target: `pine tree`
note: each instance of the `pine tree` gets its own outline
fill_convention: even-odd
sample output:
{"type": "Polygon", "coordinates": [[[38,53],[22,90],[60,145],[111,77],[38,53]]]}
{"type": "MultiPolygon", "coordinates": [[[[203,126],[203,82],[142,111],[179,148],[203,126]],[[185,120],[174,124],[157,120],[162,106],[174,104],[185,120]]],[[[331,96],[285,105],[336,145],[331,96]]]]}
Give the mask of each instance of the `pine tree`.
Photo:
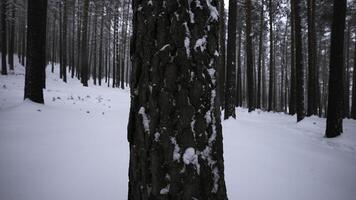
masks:
{"type": "Polygon", "coordinates": [[[27,38],[27,51],[26,59],[27,57],[26,66],[25,85],[24,98],[29,99],[35,102],[40,103],[44,103],[43,95],[43,91],[45,79],[45,70],[46,60],[45,56],[46,48],[46,29],[47,7],[47,0],[39,0],[35,1],[28,1],[28,21],[27,25],[28,29],[27,38]]]}
{"type": "Polygon", "coordinates": [[[246,9],[245,7],[246,15],[246,44],[247,64],[247,79],[248,101],[248,111],[250,112],[254,110],[255,108],[255,103],[254,98],[255,94],[254,89],[254,78],[253,73],[254,69],[253,62],[252,38],[251,27],[251,9],[252,5],[251,4],[251,0],[246,0],[246,9]]]}
{"type": "Polygon", "coordinates": [[[236,23],[237,11],[237,1],[229,1],[228,24],[228,29],[227,52],[226,74],[225,93],[225,107],[224,118],[227,119],[230,117],[236,118],[235,110],[236,88],[236,29],[237,21],[236,23]]]}
{"type": "Polygon", "coordinates": [[[351,118],[356,119],[356,42],[355,40],[354,55],[354,61],[353,65],[354,63],[353,70],[352,91],[352,103],[351,114],[351,118]]]}
{"type": "Polygon", "coordinates": [[[329,77],[328,104],[326,131],[325,136],[329,138],[339,136],[343,131],[342,123],[343,117],[343,99],[344,95],[343,78],[343,64],[344,38],[345,22],[346,12],[346,0],[334,0],[333,9],[333,18],[331,34],[330,58],[329,77]]]}
{"type": "Polygon", "coordinates": [[[7,64],[6,60],[7,50],[7,39],[6,32],[7,34],[6,23],[6,8],[7,0],[3,0],[1,4],[1,44],[2,50],[1,48],[2,60],[2,68],[1,74],[3,75],[7,75],[7,64]]]}
{"type": "Polygon", "coordinates": [[[89,4],[89,0],[84,0],[83,11],[83,16],[82,23],[83,21],[81,33],[82,34],[81,39],[81,81],[83,85],[83,86],[87,87],[88,85],[88,70],[89,66],[88,61],[88,41],[87,37],[88,37],[87,31],[88,27],[88,14],[89,4]]]}
{"type": "Polygon", "coordinates": [[[272,0],[269,0],[269,26],[270,48],[270,52],[269,77],[269,81],[268,100],[268,111],[270,111],[274,110],[274,106],[275,106],[273,101],[274,89],[273,84],[274,86],[274,48],[273,23],[273,10],[272,5],[273,7],[272,0]]]}
{"type": "Polygon", "coordinates": [[[220,117],[220,110],[217,104],[217,82],[216,71],[218,64],[219,49],[218,40],[219,22],[217,9],[218,1],[213,0],[198,4],[199,1],[170,1],[165,7],[162,1],[149,1],[150,3],[133,0],[133,34],[131,50],[132,63],[131,86],[131,104],[128,128],[128,140],[130,145],[129,187],[128,200],[155,199],[206,199],[223,200],[227,199],[224,175],[222,136],[220,117]]]}
{"type": "Polygon", "coordinates": [[[317,113],[317,95],[318,97],[317,90],[318,80],[316,79],[317,75],[317,71],[316,52],[317,51],[315,27],[315,0],[309,0],[307,1],[308,5],[307,11],[308,17],[308,93],[307,98],[308,96],[308,101],[307,106],[308,104],[307,115],[309,116],[318,114],[317,113]]]}
{"type": "Polygon", "coordinates": [[[305,115],[304,110],[304,74],[303,63],[302,42],[301,28],[300,9],[300,2],[297,0],[293,0],[294,6],[294,15],[295,37],[295,57],[296,79],[296,104],[297,118],[297,122],[298,122],[304,119],[305,115]]]}

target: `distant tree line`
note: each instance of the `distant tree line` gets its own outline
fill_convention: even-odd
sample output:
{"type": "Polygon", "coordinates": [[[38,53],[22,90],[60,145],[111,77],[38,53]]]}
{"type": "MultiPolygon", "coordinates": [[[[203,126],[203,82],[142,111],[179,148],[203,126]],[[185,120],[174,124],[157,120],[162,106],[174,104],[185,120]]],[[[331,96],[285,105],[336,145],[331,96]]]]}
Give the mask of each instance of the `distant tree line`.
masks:
{"type": "MultiPolygon", "coordinates": [[[[60,78],[67,83],[67,75],[80,79],[84,86],[88,86],[88,81],[91,77],[93,84],[103,85],[103,82],[110,87],[116,87],[125,88],[129,83],[129,78],[131,67],[129,60],[130,37],[132,29],[131,20],[132,16],[131,7],[131,0],[48,0],[46,8],[47,13],[46,22],[46,34],[42,37],[46,37],[45,57],[47,66],[54,72],[56,62],[60,73],[60,78]]],[[[26,60],[28,39],[27,35],[29,31],[27,26],[28,20],[29,1],[25,0],[1,0],[1,32],[2,74],[7,74],[8,70],[13,70],[14,66],[14,55],[17,55],[20,62],[24,67],[26,64],[26,60]],[[5,58],[7,54],[7,63],[5,58]]]]}

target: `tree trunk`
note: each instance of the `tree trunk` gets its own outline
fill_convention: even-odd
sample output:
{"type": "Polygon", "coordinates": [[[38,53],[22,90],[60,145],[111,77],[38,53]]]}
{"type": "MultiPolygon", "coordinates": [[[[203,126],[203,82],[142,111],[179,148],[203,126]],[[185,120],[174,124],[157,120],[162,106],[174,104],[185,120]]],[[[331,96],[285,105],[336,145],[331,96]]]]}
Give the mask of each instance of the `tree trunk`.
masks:
{"type": "Polygon", "coordinates": [[[67,47],[67,23],[68,19],[67,14],[67,0],[63,0],[63,7],[64,11],[63,16],[63,28],[62,26],[63,31],[62,38],[63,36],[62,43],[63,41],[62,48],[62,61],[63,59],[62,66],[62,71],[63,81],[66,82],[67,82],[67,47]]]}
{"type": "Polygon", "coordinates": [[[14,70],[14,47],[15,29],[15,25],[16,17],[15,19],[16,9],[16,0],[13,0],[12,4],[11,5],[12,10],[11,11],[11,18],[9,24],[10,35],[9,36],[9,49],[8,58],[9,68],[10,70],[14,70]]]}
{"type": "Polygon", "coordinates": [[[225,86],[225,80],[226,74],[225,70],[226,66],[226,31],[225,16],[225,12],[224,1],[220,1],[219,4],[219,13],[220,17],[219,26],[219,50],[220,54],[219,58],[218,77],[218,100],[221,107],[221,108],[225,108],[224,102],[225,104],[225,92],[224,94],[225,86]]]}
{"type": "Polygon", "coordinates": [[[326,132],[326,137],[330,138],[335,137],[339,135],[343,132],[342,122],[343,118],[343,99],[344,95],[343,88],[343,69],[344,31],[345,27],[346,5],[346,0],[334,0],[333,11],[333,18],[331,34],[330,58],[329,77],[328,107],[327,115],[326,132]]]}
{"type": "Polygon", "coordinates": [[[307,1],[308,5],[307,11],[308,19],[308,96],[307,94],[308,98],[307,116],[316,115],[317,113],[317,95],[318,97],[317,90],[318,80],[316,79],[317,75],[317,70],[316,61],[317,57],[316,53],[317,49],[316,41],[315,22],[315,0],[309,0],[307,1]]]}
{"type": "Polygon", "coordinates": [[[346,33],[346,40],[345,46],[346,50],[345,51],[346,55],[345,58],[345,62],[344,67],[345,65],[344,74],[344,104],[343,117],[346,118],[350,118],[350,99],[349,101],[350,95],[350,76],[350,71],[349,67],[350,53],[349,49],[350,39],[350,30],[351,26],[349,21],[346,33]]]}
{"type": "Polygon", "coordinates": [[[242,25],[240,25],[238,29],[238,45],[237,62],[237,78],[236,83],[237,87],[236,98],[236,106],[242,107],[242,78],[241,61],[241,53],[242,35],[242,25]]]}
{"type": "Polygon", "coordinates": [[[227,200],[224,176],[222,133],[220,118],[220,110],[217,104],[217,84],[216,71],[218,64],[218,23],[217,0],[213,0],[198,4],[194,1],[187,1],[181,2],[171,1],[164,7],[161,1],[151,1],[142,5],[141,1],[133,0],[133,34],[131,50],[132,62],[131,87],[131,104],[128,128],[128,140],[130,145],[129,187],[128,200],[169,199],[173,200],[186,199],[227,200]]]}
{"type": "Polygon", "coordinates": [[[268,102],[268,111],[270,111],[274,110],[273,99],[274,90],[273,92],[274,77],[274,60],[273,62],[274,56],[274,48],[273,43],[274,45],[273,32],[273,13],[272,4],[272,0],[269,0],[269,13],[270,17],[269,21],[270,37],[270,60],[269,79],[269,83],[268,102]]]}
{"type": "Polygon", "coordinates": [[[237,1],[229,1],[228,24],[228,30],[227,53],[226,73],[225,96],[225,107],[224,118],[227,119],[230,117],[236,118],[235,109],[236,90],[235,86],[236,82],[236,63],[235,65],[236,59],[236,28],[237,22],[236,24],[237,10],[237,1]]]}
{"type": "Polygon", "coordinates": [[[257,93],[256,104],[256,108],[260,109],[261,107],[261,89],[262,85],[261,80],[262,73],[261,75],[262,69],[262,56],[263,48],[262,50],[263,44],[263,38],[264,20],[264,0],[262,0],[261,5],[260,21],[259,38],[259,42],[258,61],[258,70],[257,77],[258,75],[257,82],[257,93]]]}
{"type": "Polygon", "coordinates": [[[6,60],[7,50],[7,39],[6,32],[7,34],[6,25],[6,8],[7,0],[3,0],[2,2],[1,9],[2,12],[1,17],[1,26],[2,24],[1,31],[1,37],[2,45],[1,43],[2,50],[1,48],[2,58],[2,69],[1,74],[3,75],[7,75],[7,64],[6,60]]]}
{"type": "Polygon", "coordinates": [[[254,110],[255,109],[254,100],[254,78],[253,73],[254,69],[253,60],[252,39],[251,30],[251,0],[247,0],[245,1],[246,5],[246,9],[245,7],[246,15],[246,44],[247,64],[246,63],[247,71],[247,81],[248,99],[247,104],[248,102],[248,111],[250,112],[254,110]]]}
{"type": "Polygon", "coordinates": [[[352,92],[352,103],[351,114],[351,118],[356,119],[356,42],[355,40],[354,56],[354,61],[353,65],[354,63],[353,70],[353,74],[352,78],[353,76],[352,92]]]}
{"type": "Polygon", "coordinates": [[[303,120],[305,115],[304,110],[304,74],[303,63],[302,42],[301,28],[300,9],[300,2],[297,0],[293,0],[295,12],[294,13],[295,36],[295,56],[296,78],[296,104],[297,118],[297,122],[303,120]]]}
{"type": "Polygon", "coordinates": [[[87,40],[88,34],[87,36],[88,18],[89,0],[84,0],[83,10],[82,31],[81,52],[81,81],[83,85],[83,86],[87,87],[88,85],[88,52],[87,48],[88,44],[88,38],[87,40]]]}
{"type": "Polygon", "coordinates": [[[294,115],[296,112],[296,78],[295,59],[295,15],[294,0],[292,0],[290,1],[291,5],[291,22],[290,20],[291,26],[291,64],[290,83],[290,87],[289,106],[289,113],[290,115],[294,115]]]}
{"type": "Polygon", "coordinates": [[[28,22],[27,26],[28,28],[27,41],[26,70],[25,81],[24,98],[39,103],[44,103],[43,94],[44,80],[46,60],[45,56],[46,40],[46,29],[47,7],[47,0],[39,0],[35,1],[28,1],[28,22]]]}

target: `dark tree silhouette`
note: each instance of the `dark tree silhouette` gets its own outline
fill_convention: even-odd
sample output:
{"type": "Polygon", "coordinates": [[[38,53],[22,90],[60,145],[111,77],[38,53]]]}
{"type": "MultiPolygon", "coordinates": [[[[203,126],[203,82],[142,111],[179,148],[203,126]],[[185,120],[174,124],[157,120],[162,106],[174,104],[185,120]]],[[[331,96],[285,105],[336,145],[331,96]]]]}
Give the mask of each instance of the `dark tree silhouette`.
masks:
{"type": "Polygon", "coordinates": [[[235,110],[236,92],[236,25],[237,25],[236,21],[237,13],[237,1],[229,1],[228,25],[228,30],[227,53],[226,73],[225,94],[225,107],[224,118],[227,119],[230,117],[236,118],[235,110]]]}
{"type": "Polygon", "coordinates": [[[46,49],[46,30],[47,8],[47,0],[39,0],[35,1],[28,1],[28,21],[27,25],[28,29],[27,36],[27,52],[26,56],[27,60],[26,65],[25,85],[24,98],[29,99],[35,102],[40,103],[44,103],[43,92],[44,85],[45,81],[46,49]]]}
{"type": "Polygon", "coordinates": [[[334,0],[333,9],[333,18],[331,34],[330,58],[329,77],[328,105],[327,118],[326,129],[325,136],[329,138],[339,136],[343,131],[342,123],[343,117],[343,100],[344,94],[343,79],[343,75],[344,43],[345,18],[346,16],[346,0],[334,0]]]}

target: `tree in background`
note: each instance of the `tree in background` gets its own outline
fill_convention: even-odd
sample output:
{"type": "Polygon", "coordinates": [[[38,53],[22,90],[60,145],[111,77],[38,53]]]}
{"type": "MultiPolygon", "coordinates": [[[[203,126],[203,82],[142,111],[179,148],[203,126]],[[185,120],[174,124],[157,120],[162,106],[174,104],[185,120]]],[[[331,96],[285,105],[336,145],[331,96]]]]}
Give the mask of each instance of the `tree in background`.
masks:
{"type": "Polygon", "coordinates": [[[7,34],[6,25],[6,0],[3,0],[1,4],[1,42],[2,64],[2,68],[1,74],[3,75],[7,75],[7,64],[6,60],[7,48],[7,39],[6,32],[7,34]]]}
{"type": "Polygon", "coordinates": [[[151,199],[206,199],[223,200],[227,199],[224,175],[222,132],[220,117],[220,109],[217,104],[217,70],[219,55],[218,31],[219,27],[218,0],[213,0],[202,3],[198,1],[171,1],[166,5],[159,1],[143,1],[134,0],[132,5],[134,14],[133,19],[133,30],[131,50],[132,63],[131,86],[131,104],[128,128],[128,140],[130,144],[129,186],[128,199],[132,200],[151,199]]]}
{"type": "Polygon", "coordinates": [[[296,78],[296,104],[297,118],[297,122],[303,120],[305,115],[304,110],[304,74],[303,63],[302,42],[301,28],[300,11],[300,2],[297,0],[292,0],[294,5],[294,12],[295,44],[295,56],[296,78]]]}
{"type": "Polygon", "coordinates": [[[233,1],[229,1],[228,25],[228,29],[227,52],[227,57],[226,70],[228,73],[226,74],[225,93],[225,110],[224,114],[225,114],[224,118],[227,119],[230,117],[236,118],[235,110],[236,88],[236,29],[237,21],[236,23],[237,13],[237,1],[231,0],[233,1]]]}
{"type": "Polygon", "coordinates": [[[88,85],[88,70],[89,66],[88,59],[88,46],[87,48],[88,36],[87,32],[88,26],[88,14],[89,4],[89,0],[84,0],[83,11],[83,16],[82,20],[83,24],[82,23],[81,37],[82,41],[81,42],[81,81],[83,85],[83,86],[87,87],[88,85]]]}
{"type": "Polygon", "coordinates": [[[27,57],[26,68],[25,82],[24,97],[25,99],[29,99],[37,103],[44,103],[43,92],[44,85],[45,79],[46,53],[46,30],[47,8],[47,0],[39,0],[35,1],[28,1],[28,15],[27,19],[28,21],[27,25],[28,29],[27,40],[27,50],[26,59],[27,57]]]}
{"type": "Polygon", "coordinates": [[[252,47],[252,43],[251,22],[251,8],[252,10],[251,0],[246,0],[246,6],[245,10],[246,16],[246,47],[247,61],[246,65],[247,69],[247,79],[248,101],[248,111],[250,112],[254,110],[255,108],[255,102],[254,77],[253,52],[252,47]]]}
{"type": "Polygon", "coordinates": [[[343,103],[344,91],[343,82],[344,48],[344,32],[345,28],[346,6],[346,0],[334,0],[333,9],[333,18],[331,34],[330,58],[329,77],[328,105],[326,128],[325,136],[329,138],[339,136],[343,131],[342,125],[343,115],[343,103]]]}
{"type": "Polygon", "coordinates": [[[307,116],[316,115],[317,113],[317,98],[318,94],[317,89],[319,82],[317,79],[317,59],[316,61],[317,55],[316,56],[317,48],[316,40],[315,23],[315,0],[309,0],[307,1],[308,7],[307,5],[308,25],[308,91],[307,112],[307,116]]]}

